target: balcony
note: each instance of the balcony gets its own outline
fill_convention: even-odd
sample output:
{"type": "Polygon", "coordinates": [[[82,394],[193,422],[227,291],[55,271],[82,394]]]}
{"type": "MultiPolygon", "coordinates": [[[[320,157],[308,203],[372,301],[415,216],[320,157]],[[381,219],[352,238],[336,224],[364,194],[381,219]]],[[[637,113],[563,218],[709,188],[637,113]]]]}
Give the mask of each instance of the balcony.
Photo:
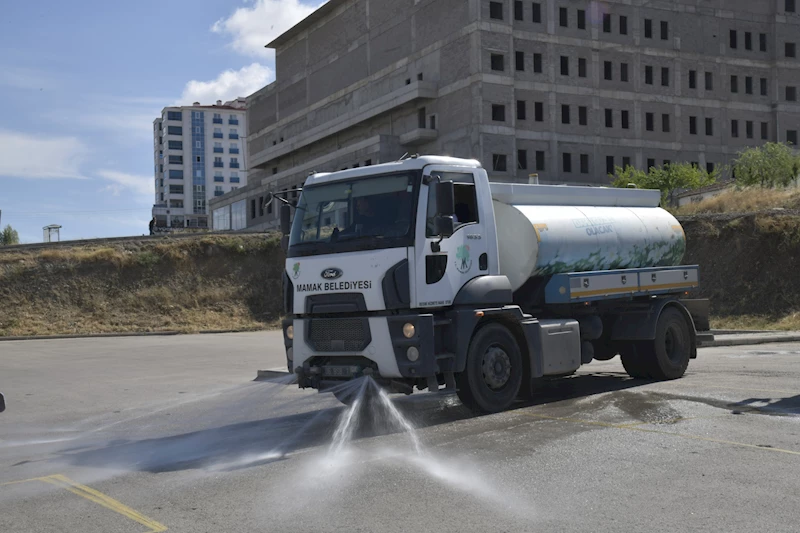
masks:
{"type": "Polygon", "coordinates": [[[223,124],[223,122],[222,118],[213,118],[212,122],[215,124],[223,124]]]}
{"type": "Polygon", "coordinates": [[[216,132],[214,133],[213,134],[213,138],[217,138],[220,139],[224,138],[224,135],[222,133],[218,133],[216,132]]]}
{"type": "Polygon", "coordinates": [[[231,133],[230,135],[229,133],[229,139],[239,139],[239,135],[235,133],[231,133]]]}
{"type": "Polygon", "coordinates": [[[231,125],[238,125],[239,123],[238,119],[229,119],[228,124],[231,125]]]}
{"type": "Polygon", "coordinates": [[[224,191],[219,191],[215,190],[214,192],[214,196],[216,197],[224,195],[224,191]]]}
{"type": "Polygon", "coordinates": [[[241,151],[237,148],[230,148],[229,153],[232,154],[239,154],[240,152],[241,151]]]}
{"type": "Polygon", "coordinates": [[[214,182],[217,182],[224,183],[224,177],[222,176],[214,176],[214,182]]]}
{"type": "Polygon", "coordinates": [[[231,162],[229,166],[231,167],[229,168],[240,168],[240,164],[237,162],[231,162]]]}
{"type": "Polygon", "coordinates": [[[214,153],[224,153],[224,149],[221,147],[214,147],[213,150],[214,153]]]}
{"type": "Polygon", "coordinates": [[[230,179],[230,183],[240,183],[240,178],[238,177],[231,177],[230,179]]]}
{"type": "Polygon", "coordinates": [[[224,163],[222,162],[217,162],[215,161],[213,165],[216,168],[224,168],[224,163]]]}
{"type": "Polygon", "coordinates": [[[432,129],[418,128],[400,136],[400,144],[407,147],[421,145],[435,140],[438,136],[438,131],[432,129]]]}
{"type": "MultiPolygon", "coordinates": [[[[250,151],[251,160],[249,164],[251,168],[264,165],[287,154],[321,140],[327,138],[372,118],[386,113],[407,104],[436,98],[438,94],[438,86],[435,82],[423,81],[418,81],[400,87],[391,92],[364,104],[324,123],[305,129],[302,133],[283,143],[269,146],[255,153],[250,151]]],[[[254,140],[258,140],[267,133],[256,134],[254,140]]],[[[273,134],[271,129],[268,134],[273,134]]]]}

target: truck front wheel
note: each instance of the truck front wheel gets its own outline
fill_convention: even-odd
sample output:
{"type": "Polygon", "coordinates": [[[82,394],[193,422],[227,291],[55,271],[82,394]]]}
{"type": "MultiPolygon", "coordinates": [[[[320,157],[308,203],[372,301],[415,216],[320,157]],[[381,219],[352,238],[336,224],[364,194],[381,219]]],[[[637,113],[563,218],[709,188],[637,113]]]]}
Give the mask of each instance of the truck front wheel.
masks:
{"type": "Polygon", "coordinates": [[[480,328],[473,337],[468,350],[465,370],[456,376],[458,395],[463,404],[475,411],[487,413],[499,412],[508,408],[519,394],[523,373],[521,351],[513,334],[505,327],[498,323],[491,323],[480,328]]]}

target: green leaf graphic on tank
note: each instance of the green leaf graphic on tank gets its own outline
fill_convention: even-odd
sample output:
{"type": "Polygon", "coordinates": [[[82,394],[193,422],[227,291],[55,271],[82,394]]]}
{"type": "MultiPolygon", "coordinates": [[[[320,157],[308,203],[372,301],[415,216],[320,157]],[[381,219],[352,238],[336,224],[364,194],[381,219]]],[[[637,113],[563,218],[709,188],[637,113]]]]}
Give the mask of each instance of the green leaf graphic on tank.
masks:
{"type": "Polygon", "coordinates": [[[675,235],[671,237],[669,242],[665,240],[647,243],[645,246],[633,245],[629,253],[625,254],[612,254],[607,250],[597,249],[585,257],[569,260],[561,259],[558,254],[549,262],[538,267],[537,274],[545,276],[569,272],[582,272],[598,270],[609,270],[658,266],[672,266],[680,263],[685,253],[686,247],[685,240],[682,235],[675,235]]]}
{"type": "Polygon", "coordinates": [[[472,261],[470,257],[470,250],[469,245],[463,245],[457,247],[456,259],[455,264],[457,270],[462,273],[465,273],[469,271],[472,265],[472,261]]]}

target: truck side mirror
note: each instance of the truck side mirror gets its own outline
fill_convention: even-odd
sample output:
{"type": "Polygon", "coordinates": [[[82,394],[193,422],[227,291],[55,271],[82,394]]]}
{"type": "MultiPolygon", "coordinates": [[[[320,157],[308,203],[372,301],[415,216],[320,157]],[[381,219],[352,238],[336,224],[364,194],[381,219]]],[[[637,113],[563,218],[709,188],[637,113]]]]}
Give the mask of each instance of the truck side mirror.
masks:
{"type": "Polygon", "coordinates": [[[439,181],[436,185],[436,199],[437,215],[444,217],[451,217],[454,213],[454,186],[453,181],[439,181]]]}
{"type": "Polygon", "coordinates": [[[453,216],[437,216],[435,219],[435,230],[437,234],[443,238],[449,237],[453,235],[455,223],[454,222],[453,216]]]}
{"type": "Polygon", "coordinates": [[[286,204],[282,204],[280,208],[280,229],[282,234],[287,235],[290,233],[291,227],[291,210],[290,206],[286,204]]]}

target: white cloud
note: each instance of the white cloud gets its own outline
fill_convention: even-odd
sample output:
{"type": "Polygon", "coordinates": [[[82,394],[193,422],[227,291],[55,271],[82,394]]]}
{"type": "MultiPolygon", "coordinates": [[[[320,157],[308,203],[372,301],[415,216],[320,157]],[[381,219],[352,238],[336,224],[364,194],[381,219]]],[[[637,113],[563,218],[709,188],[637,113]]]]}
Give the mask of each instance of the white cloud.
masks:
{"type": "Polygon", "coordinates": [[[129,190],[137,194],[151,196],[155,193],[153,177],[141,176],[113,170],[100,170],[96,173],[102,178],[113,182],[103,189],[117,196],[125,190],[129,190]]]}
{"type": "Polygon", "coordinates": [[[80,170],[81,165],[85,162],[88,154],[87,148],[76,137],[35,136],[7,130],[0,130],[0,177],[10,177],[34,179],[43,178],[47,179],[62,178],[85,179],[80,170]]]}
{"type": "Polygon", "coordinates": [[[228,18],[220,19],[211,28],[213,32],[230,35],[233,39],[231,45],[234,50],[244,55],[265,58],[269,58],[273,55],[264,46],[306,17],[326,2],[317,1],[307,5],[297,0],[251,0],[252,5],[236,9],[228,18]]]}
{"type": "Polygon", "coordinates": [[[212,104],[217,100],[231,100],[249,95],[265,86],[274,77],[271,69],[258,63],[254,63],[237,71],[227,70],[221,73],[216,79],[209,81],[202,81],[192,80],[187,83],[178,104],[189,105],[196,101],[206,105],[212,104]]]}

